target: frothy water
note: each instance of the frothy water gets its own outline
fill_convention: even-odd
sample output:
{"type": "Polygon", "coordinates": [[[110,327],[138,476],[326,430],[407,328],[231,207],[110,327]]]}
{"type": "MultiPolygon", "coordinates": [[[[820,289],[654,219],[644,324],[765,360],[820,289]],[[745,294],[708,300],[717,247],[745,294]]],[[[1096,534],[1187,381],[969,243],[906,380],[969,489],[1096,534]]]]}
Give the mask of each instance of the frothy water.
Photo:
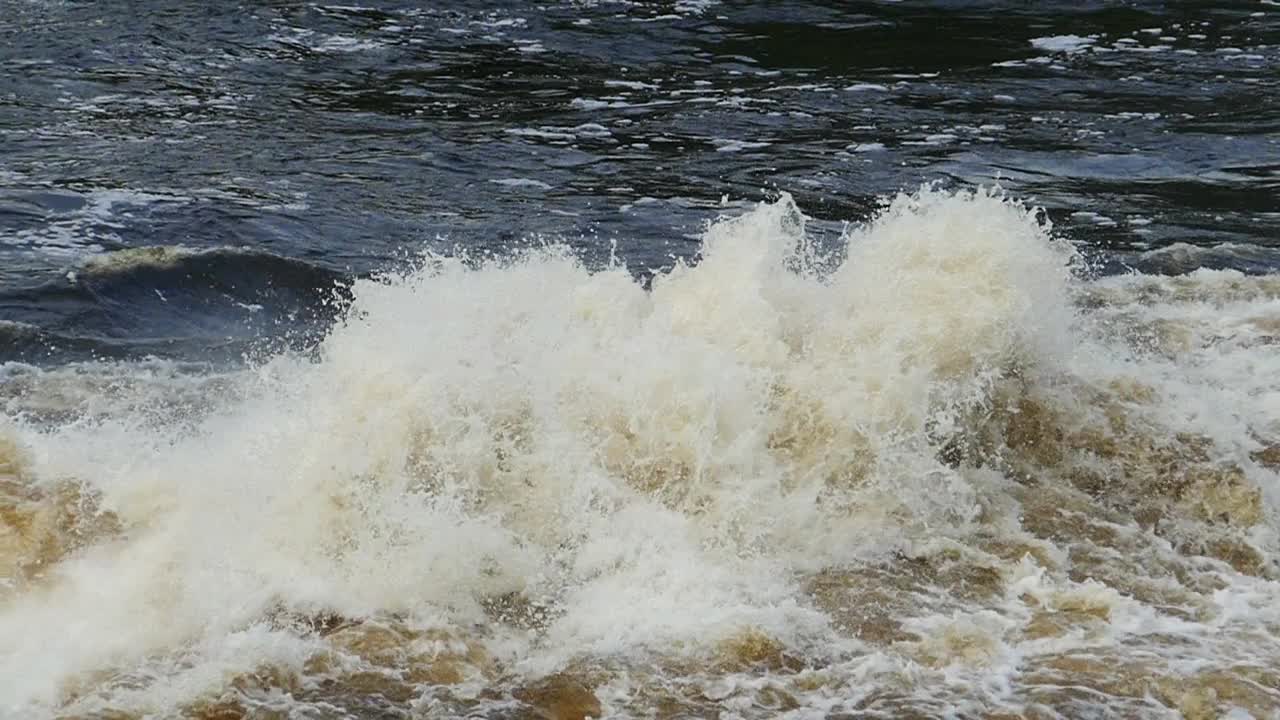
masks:
{"type": "Polygon", "coordinates": [[[595,270],[555,246],[499,259],[426,255],[412,273],[356,282],[347,312],[316,349],[217,376],[155,362],[17,369],[39,393],[7,393],[0,435],[0,715],[342,717],[377,715],[828,717],[1275,717],[1280,704],[1280,596],[1275,513],[1280,465],[1279,279],[1216,269],[1175,277],[1133,274],[1096,280],[1038,213],[993,191],[923,190],[891,199],[872,222],[847,230],[835,250],[810,240],[802,212],[787,195],[707,229],[699,258],[641,284],[620,264],[595,270]],[[53,394],[64,402],[52,416],[36,402],[53,394]]]}

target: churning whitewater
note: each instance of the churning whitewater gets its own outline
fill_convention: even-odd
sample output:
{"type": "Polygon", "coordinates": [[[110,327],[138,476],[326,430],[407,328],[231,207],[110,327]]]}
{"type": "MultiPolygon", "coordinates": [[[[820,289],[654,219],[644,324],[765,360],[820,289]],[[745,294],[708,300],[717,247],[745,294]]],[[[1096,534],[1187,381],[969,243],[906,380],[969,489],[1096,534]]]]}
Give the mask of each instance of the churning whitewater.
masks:
{"type": "Polygon", "coordinates": [[[1178,278],[1134,274],[1091,280],[1084,262],[1038,213],[994,191],[950,192],[929,188],[893,198],[872,222],[847,230],[836,248],[811,241],[802,212],[787,195],[707,229],[699,261],[658,274],[646,288],[626,267],[589,268],[566,249],[542,248],[499,259],[427,256],[412,273],[357,282],[344,315],[317,347],[226,373],[153,362],[79,364],[44,370],[9,363],[0,436],[0,715],[7,717],[343,717],[354,716],[633,717],[1275,717],[1280,701],[1280,574],[1275,567],[1280,433],[1280,278],[1204,269],[1178,278]]]}

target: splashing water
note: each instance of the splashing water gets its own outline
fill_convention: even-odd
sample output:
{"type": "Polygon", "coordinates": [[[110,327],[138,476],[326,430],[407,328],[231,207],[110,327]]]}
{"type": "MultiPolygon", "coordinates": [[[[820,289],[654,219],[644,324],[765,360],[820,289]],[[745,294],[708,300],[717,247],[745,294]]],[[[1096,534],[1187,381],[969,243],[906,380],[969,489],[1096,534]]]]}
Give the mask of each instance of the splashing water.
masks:
{"type": "Polygon", "coordinates": [[[1280,280],[1222,271],[1080,280],[1077,255],[1032,211],[992,191],[950,193],[929,188],[893,199],[872,223],[847,231],[839,257],[824,257],[806,238],[804,217],[788,196],[708,228],[698,264],[677,266],[644,289],[620,266],[592,272],[566,251],[548,248],[488,262],[430,256],[413,274],[357,283],[350,309],[313,356],[286,355],[228,376],[195,379],[147,365],[103,365],[81,372],[20,369],[33,391],[9,396],[0,438],[0,714],[342,717],[375,713],[489,713],[515,717],[655,716],[1042,717],[1271,717],[1280,707],[1280,573],[1274,567],[1280,396],[1272,344],[1280,339],[1280,280]],[[51,427],[33,419],[46,392],[70,404],[51,427]]]}

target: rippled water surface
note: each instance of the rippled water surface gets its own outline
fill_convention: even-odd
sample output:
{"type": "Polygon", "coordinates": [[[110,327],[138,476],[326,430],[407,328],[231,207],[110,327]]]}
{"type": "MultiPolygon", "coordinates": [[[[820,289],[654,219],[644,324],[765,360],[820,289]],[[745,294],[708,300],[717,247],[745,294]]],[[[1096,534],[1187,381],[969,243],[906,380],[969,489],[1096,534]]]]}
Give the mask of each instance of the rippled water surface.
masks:
{"type": "MultiPolygon", "coordinates": [[[[541,5],[458,3],[449,8],[386,3],[364,5],[6,2],[0,12],[0,133],[5,145],[0,203],[0,262],[7,319],[35,324],[67,345],[112,353],[149,352],[160,338],[191,355],[257,324],[235,304],[264,304],[274,313],[308,304],[329,271],[364,274],[426,247],[500,250],[537,237],[567,243],[599,258],[613,246],[638,270],[694,255],[703,223],[733,206],[788,190],[809,216],[833,224],[865,218],[881,196],[934,179],[961,186],[998,180],[1018,197],[1048,208],[1064,233],[1092,247],[1136,253],[1181,242],[1192,245],[1154,263],[1183,270],[1202,264],[1256,271],[1273,266],[1280,128],[1277,6],[1261,3],[1130,4],[920,3],[689,3],[567,2],[541,5]],[[99,292],[111,301],[124,293],[134,319],[117,318],[108,303],[86,289],[28,292],[95,254],[150,246],[249,248],[306,265],[246,259],[233,282],[221,266],[192,283],[177,276],[119,280],[99,292]],[[180,319],[141,302],[156,283],[194,296],[180,319]]],[[[36,358],[39,343],[15,354],[36,358]]]]}
{"type": "Polygon", "coordinates": [[[293,3],[0,1],[0,717],[185,717],[1258,718],[1280,713],[1280,4],[1262,2],[801,2],[293,3]]]}

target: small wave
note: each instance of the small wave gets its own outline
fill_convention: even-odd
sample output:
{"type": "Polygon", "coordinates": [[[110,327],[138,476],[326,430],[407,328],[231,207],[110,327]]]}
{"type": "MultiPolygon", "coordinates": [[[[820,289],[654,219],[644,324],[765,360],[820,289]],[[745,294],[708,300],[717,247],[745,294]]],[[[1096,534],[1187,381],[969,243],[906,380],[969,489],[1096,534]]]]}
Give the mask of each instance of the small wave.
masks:
{"type": "Polygon", "coordinates": [[[67,279],[74,285],[90,287],[99,292],[111,287],[125,287],[135,283],[151,290],[164,290],[166,285],[173,285],[175,289],[218,289],[230,294],[294,290],[327,292],[347,279],[345,273],[283,256],[251,248],[233,248],[193,249],[180,246],[153,246],[121,250],[92,256],[84,261],[78,270],[69,271],[67,279]]]}
{"type": "Polygon", "coordinates": [[[1059,35],[1034,38],[1031,41],[1032,46],[1038,49],[1070,54],[1082,52],[1097,43],[1097,38],[1092,36],[1059,35]]]}
{"type": "Polygon", "coordinates": [[[542,190],[550,190],[553,186],[545,182],[539,180],[528,178],[507,178],[503,179],[494,179],[489,182],[511,188],[524,188],[542,190]]]}
{"type": "Polygon", "coordinates": [[[39,331],[25,345],[3,348],[0,359],[16,360],[118,358],[158,353],[167,357],[196,357],[210,353],[226,359],[235,359],[255,343],[304,343],[315,342],[347,303],[350,279],[345,273],[261,251],[230,248],[198,250],[174,245],[121,250],[89,257],[61,278],[35,287],[5,292],[0,299],[12,315],[29,320],[39,331]]]}
{"type": "Polygon", "coordinates": [[[0,320],[0,334],[7,338],[15,338],[33,334],[39,331],[34,326],[24,323],[6,320],[0,320]]]}
{"type": "Polygon", "coordinates": [[[171,268],[176,266],[186,258],[194,255],[198,251],[178,246],[154,246],[120,250],[91,256],[83,264],[80,272],[92,275],[105,275],[124,272],[137,268],[151,267],[156,268],[171,268]]]}
{"type": "Polygon", "coordinates": [[[1184,274],[1193,272],[1201,268],[1220,269],[1232,269],[1250,273],[1273,273],[1280,269],[1280,249],[1244,243],[1223,243],[1210,246],[1201,246],[1184,243],[1176,243],[1145,252],[1131,261],[1136,268],[1144,272],[1154,274],[1184,274]]]}

